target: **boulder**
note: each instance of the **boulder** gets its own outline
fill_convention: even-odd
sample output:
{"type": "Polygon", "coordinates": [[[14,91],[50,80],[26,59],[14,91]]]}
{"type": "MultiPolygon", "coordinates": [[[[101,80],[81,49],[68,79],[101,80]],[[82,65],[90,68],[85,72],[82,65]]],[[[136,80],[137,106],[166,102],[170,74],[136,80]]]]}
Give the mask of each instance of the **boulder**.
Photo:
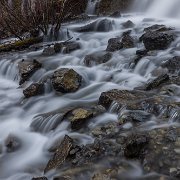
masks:
{"type": "Polygon", "coordinates": [[[52,84],[54,88],[57,92],[65,93],[69,93],[77,91],[80,88],[82,80],[82,76],[77,73],[77,72],[72,69],[65,68],[61,68],[63,69],[60,69],[54,72],[52,79],[51,78],[52,84]]]}
{"type": "Polygon", "coordinates": [[[174,36],[170,34],[162,32],[155,32],[149,31],[145,33],[141,38],[144,44],[146,49],[151,51],[152,50],[164,50],[168,48],[174,39],[174,36]]]}
{"type": "Polygon", "coordinates": [[[42,54],[45,56],[50,56],[55,54],[55,51],[53,47],[48,47],[44,49],[42,54]]]}
{"type": "Polygon", "coordinates": [[[26,61],[22,60],[22,61],[18,63],[18,65],[20,77],[21,78],[19,84],[22,85],[25,81],[29,80],[30,77],[38,70],[42,67],[42,64],[36,60],[30,61],[26,61]]]}
{"type": "Polygon", "coordinates": [[[107,32],[112,30],[112,21],[107,19],[104,19],[100,20],[96,20],[96,21],[81,27],[76,28],[75,31],[78,32],[94,32],[92,31],[97,32],[107,32]]]}
{"type": "Polygon", "coordinates": [[[86,122],[91,118],[93,117],[93,112],[90,110],[86,108],[79,108],[75,109],[71,111],[68,113],[66,118],[71,122],[71,127],[73,130],[77,130],[81,129],[86,122]]]}
{"type": "Polygon", "coordinates": [[[111,38],[110,40],[109,38],[107,49],[106,47],[106,51],[113,52],[123,49],[123,43],[121,42],[121,38],[111,38]]]}
{"type": "Polygon", "coordinates": [[[48,178],[44,176],[45,177],[34,177],[30,180],[48,180],[48,178]]]}
{"type": "Polygon", "coordinates": [[[73,139],[72,139],[68,136],[66,134],[60,145],[56,150],[52,158],[53,159],[50,159],[45,169],[44,168],[44,173],[46,173],[51,170],[59,167],[63,164],[68,156],[73,145],[73,139]]]}
{"type": "Polygon", "coordinates": [[[108,52],[109,53],[105,52],[95,52],[97,53],[93,53],[85,56],[84,61],[84,63],[85,65],[90,67],[94,65],[102,64],[107,62],[111,59],[112,55],[112,54],[108,52]]]}
{"type": "Polygon", "coordinates": [[[122,24],[123,27],[126,28],[132,28],[136,25],[131,21],[129,20],[123,23],[122,24]]]}
{"type": "Polygon", "coordinates": [[[160,25],[156,24],[154,25],[153,25],[144,29],[145,32],[151,31],[155,31],[157,32],[160,31],[158,32],[168,31],[172,30],[172,29],[165,26],[166,25],[160,25]]]}
{"type": "Polygon", "coordinates": [[[81,48],[80,43],[72,41],[71,43],[71,41],[69,42],[55,43],[54,47],[54,51],[57,53],[61,52],[67,54],[72,52],[81,48]]]}
{"type": "Polygon", "coordinates": [[[29,98],[35,96],[40,95],[44,93],[44,84],[40,83],[34,83],[32,84],[24,90],[23,89],[23,93],[25,97],[25,98],[29,98]]]}
{"type": "Polygon", "coordinates": [[[110,17],[114,18],[118,18],[121,17],[121,12],[120,11],[116,11],[112,13],[111,12],[110,17]]]}
{"type": "Polygon", "coordinates": [[[128,34],[127,34],[123,35],[123,36],[121,40],[122,44],[123,44],[123,48],[131,48],[135,47],[134,39],[128,34]]]}

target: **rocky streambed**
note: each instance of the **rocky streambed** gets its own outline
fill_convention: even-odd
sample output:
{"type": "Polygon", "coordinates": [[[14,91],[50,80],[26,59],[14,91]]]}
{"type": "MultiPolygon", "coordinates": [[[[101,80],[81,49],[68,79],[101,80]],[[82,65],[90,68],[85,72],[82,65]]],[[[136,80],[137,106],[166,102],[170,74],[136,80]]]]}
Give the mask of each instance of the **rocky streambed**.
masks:
{"type": "Polygon", "coordinates": [[[63,24],[61,33],[62,41],[54,42],[46,42],[32,46],[24,51],[4,53],[0,54],[0,100],[0,179],[24,179],[42,180],[51,179],[55,180],[64,179],[91,179],[95,180],[108,179],[179,179],[180,173],[180,129],[179,125],[180,113],[180,75],[180,28],[178,21],[170,19],[152,19],[139,15],[116,12],[107,17],[83,16],[78,20],[63,24]]]}

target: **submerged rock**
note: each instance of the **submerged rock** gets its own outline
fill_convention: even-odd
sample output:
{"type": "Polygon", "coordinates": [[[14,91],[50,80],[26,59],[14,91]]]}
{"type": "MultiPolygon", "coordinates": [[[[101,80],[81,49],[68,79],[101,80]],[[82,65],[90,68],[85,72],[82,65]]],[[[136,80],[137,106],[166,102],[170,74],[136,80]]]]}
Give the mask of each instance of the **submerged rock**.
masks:
{"type": "Polygon", "coordinates": [[[69,93],[77,91],[80,88],[82,80],[81,74],[80,76],[76,71],[72,70],[74,69],[63,68],[61,69],[60,69],[54,72],[52,79],[52,84],[54,88],[57,92],[65,93],[69,93]]]}
{"type": "Polygon", "coordinates": [[[124,153],[125,157],[128,158],[142,158],[143,155],[144,157],[144,152],[147,147],[147,146],[149,142],[148,138],[144,135],[139,135],[135,136],[129,137],[127,142],[125,146],[124,153]]]}
{"type": "Polygon", "coordinates": [[[34,83],[32,84],[24,90],[23,89],[23,93],[26,98],[29,98],[35,96],[40,95],[44,93],[44,84],[40,83],[34,83]]]}
{"type": "Polygon", "coordinates": [[[167,33],[161,32],[155,32],[149,31],[145,33],[141,38],[144,44],[146,49],[149,50],[164,50],[168,48],[174,39],[173,35],[167,33]]]}
{"type": "Polygon", "coordinates": [[[44,49],[42,54],[45,56],[50,56],[55,54],[56,53],[53,47],[48,47],[44,49]]]}
{"type": "Polygon", "coordinates": [[[60,145],[56,150],[54,155],[52,159],[50,160],[49,161],[44,171],[44,173],[45,173],[53,169],[60,167],[65,161],[68,156],[73,145],[73,139],[72,139],[68,136],[66,135],[60,145]]]}
{"type": "Polygon", "coordinates": [[[42,64],[36,60],[30,61],[26,61],[22,60],[22,61],[18,63],[19,73],[21,78],[19,84],[22,85],[25,81],[29,80],[29,79],[36,71],[42,67],[42,64]]]}
{"type": "Polygon", "coordinates": [[[45,177],[34,177],[30,180],[48,180],[48,178],[44,176],[45,177]]]}
{"type": "Polygon", "coordinates": [[[96,21],[81,27],[75,29],[75,31],[80,32],[89,32],[93,31],[98,32],[107,32],[112,30],[112,21],[107,19],[104,19],[100,20],[96,20],[96,21]]]}
{"type": "Polygon", "coordinates": [[[93,112],[90,110],[83,108],[78,108],[76,109],[75,109],[68,113],[66,118],[71,122],[71,127],[73,130],[77,130],[83,127],[81,126],[86,123],[86,121],[93,117],[93,112]]]}
{"type": "Polygon", "coordinates": [[[100,64],[105,63],[109,61],[111,59],[112,55],[111,53],[103,52],[95,52],[97,53],[90,54],[85,56],[84,60],[84,64],[87,66],[91,67],[91,66],[100,64]]]}
{"type": "Polygon", "coordinates": [[[5,143],[6,149],[8,153],[10,153],[16,151],[20,148],[21,144],[20,139],[19,141],[19,137],[18,139],[17,137],[13,135],[10,135],[6,138],[5,143]]]}

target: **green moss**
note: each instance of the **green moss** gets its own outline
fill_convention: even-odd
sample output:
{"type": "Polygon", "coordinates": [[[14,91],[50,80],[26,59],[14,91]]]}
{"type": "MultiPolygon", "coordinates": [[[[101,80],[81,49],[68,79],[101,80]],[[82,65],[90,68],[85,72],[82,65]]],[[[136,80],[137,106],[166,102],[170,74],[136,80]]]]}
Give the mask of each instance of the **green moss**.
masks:
{"type": "Polygon", "coordinates": [[[35,38],[30,38],[22,40],[17,41],[13,43],[4,45],[0,45],[0,52],[8,52],[14,50],[22,50],[29,47],[34,44],[39,43],[43,41],[43,37],[39,37],[35,38]]]}

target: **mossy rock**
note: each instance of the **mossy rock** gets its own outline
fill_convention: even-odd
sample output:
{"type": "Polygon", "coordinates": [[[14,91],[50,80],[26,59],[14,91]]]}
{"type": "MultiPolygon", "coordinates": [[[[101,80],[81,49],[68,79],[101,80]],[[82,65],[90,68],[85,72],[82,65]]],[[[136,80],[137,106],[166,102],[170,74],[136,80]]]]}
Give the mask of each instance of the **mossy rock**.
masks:
{"type": "Polygon", "coordinates": [[[27,48],[34,44],[35,44],[39,43],[43,41],[43,37],[38,37],[36,38],[28,38],[23,40],[19,40],[15,42],[10,44],[0,45],[0,52],[8,52],[14,50],[22,50],[27,48]]]}

